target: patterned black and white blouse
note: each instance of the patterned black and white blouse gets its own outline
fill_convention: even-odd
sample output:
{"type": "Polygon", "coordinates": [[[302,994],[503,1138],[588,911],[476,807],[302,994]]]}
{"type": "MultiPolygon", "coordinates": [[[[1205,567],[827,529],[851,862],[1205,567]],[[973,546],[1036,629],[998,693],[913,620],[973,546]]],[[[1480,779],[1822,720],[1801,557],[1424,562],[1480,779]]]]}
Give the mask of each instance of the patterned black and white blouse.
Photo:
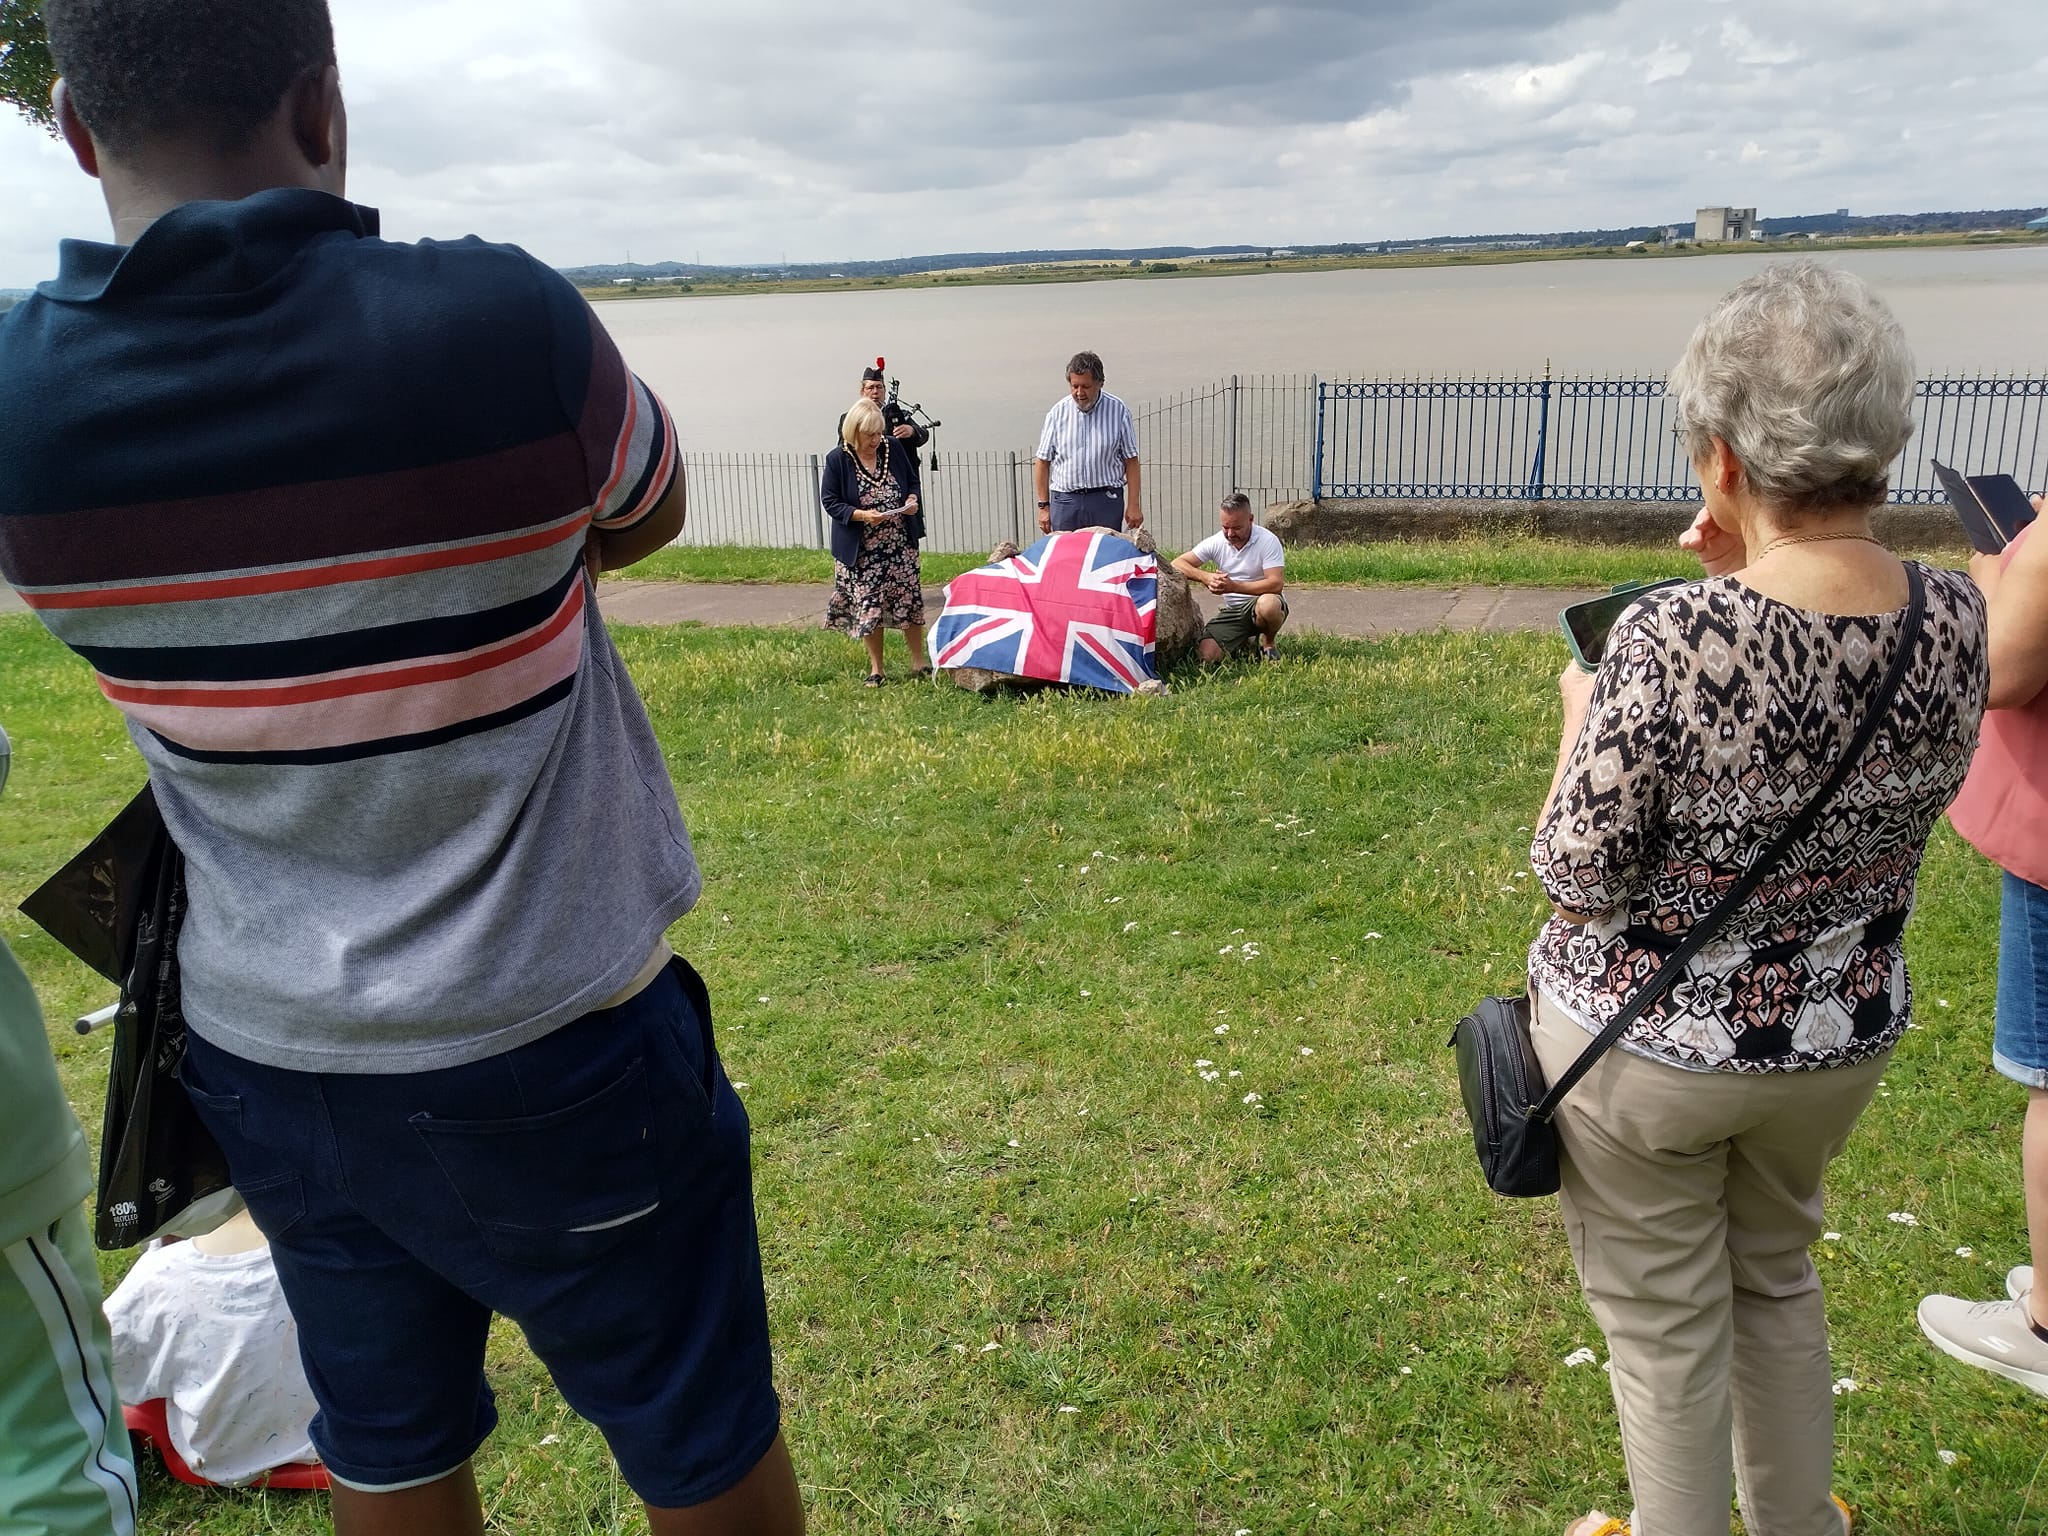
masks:
{"type": "MultiPolygon", "coordinates": [[[[1904,610],[1869,617],[1829,615],[1788,607],[1723,576],[1649,594],[1614,629],[1595,682],[1587,720],[1531,851],[1532,868],[1557,906],[1594,918],[1580,927],[1553,915],[1530,949],[1531,984],[1592,1033],[1602,1027],[1822,785],[1883,682],[1904,622],[1904,610]]],[[[1928,832],[1958,791],[1973,755],[1987,687],[1984,603],[1965,574],[1924,567],[1925,626],[1888,721],[1810,833],[1623,1038],[1623,1047],[1688,1069],[1799,1070],[1855,1064],[1892,1047],[1910,1019],[1910,992],[1900,940],[1928,832]]]]}

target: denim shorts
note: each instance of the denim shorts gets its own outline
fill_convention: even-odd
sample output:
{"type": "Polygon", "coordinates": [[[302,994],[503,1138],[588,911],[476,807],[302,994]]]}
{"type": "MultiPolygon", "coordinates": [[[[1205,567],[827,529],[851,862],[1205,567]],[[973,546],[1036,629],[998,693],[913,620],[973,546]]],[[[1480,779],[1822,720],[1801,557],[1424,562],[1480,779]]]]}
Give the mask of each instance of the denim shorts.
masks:
{"type": "Polygon", "coordinates": [[[514,1050],[463,1066],[410,1074],[296,1072],[248,1062],[192,1037],[181,1074],[273,1252],[319,1409],[310,1438],[335,1477],[356,1489],[390,1491],[433,1481],[459,1468],[490,1434],[497,1417],[483,1367],[492,1314],[517,1322],[569,1405],[603,1432],[633,1492],[657,1508],[689,1507],[729,1490],[765,1455],[779,1428],[750,1174],[748,1118],[717,1060],[702,981],[678,958],[637,995],[514,1050]]]}
{"type": "Polygon", "coordinates": [[[1999,1072],[2034,1089],[2048,1089],[2048,890],[2007,872],[2004,876],[1994,1037],[1994,1065],[1999,1072]]]}

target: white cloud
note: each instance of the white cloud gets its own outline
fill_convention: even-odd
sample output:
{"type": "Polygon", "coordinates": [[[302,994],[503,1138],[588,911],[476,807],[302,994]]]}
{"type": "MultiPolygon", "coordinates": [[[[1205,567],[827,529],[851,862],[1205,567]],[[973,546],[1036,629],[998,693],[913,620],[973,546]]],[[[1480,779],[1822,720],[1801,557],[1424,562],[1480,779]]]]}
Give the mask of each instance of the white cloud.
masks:
{"type": "Polygon", "coordinates": [[[1681,78],[1689,71],[1692,61],[1691,53],[1683,49],[1667,43],[1658,46],[1644,61],[1644,84],[1654,84],[1661,80],[1681,78]]]}
{"type": "MultiPolygon", "coordinates": [[[[1286,0],[1249,7],[1220,0],[1042,0],[1037,8],[964,0],[851,26],[836,0],[756,0],[744,7],[662,7],[638,0],[333,0],[352,125],[351,194],[381,207],[394,238],[471,233],[522,243],[554,263],[667,258],[753,263],[1058,246],[1330,241],[1670,222],[1706,203],[1756,204],[1766,219],[1846,205],[1868,212],[2025,205],[2043,198],[2038,146],[2048,140],[2048,9],[2034,0],[1955,0],[1919,10],[1843,0],[1731,0],[1696,18],[1660,0],[1384,0],[1369,7],[1286,0]],[[1969,93],[1935,89],[1964,73],[1978,81],[1969,93]]],[[[10,119],[0,128],[0,287],[47,276],[60,236],[104,233],[96,190],[47,136],[10,119]]]]}
{"type": "Polygon", "coordinates": [[[1788,45],[1768,42],[1759,37],[1740,19],[1730,19],[1723,22],[1720,31],[1721,46],[1741,65],[1752,68],[1765,68],[1793,63],[1800,58],[1799,49],[1788,45]]]}

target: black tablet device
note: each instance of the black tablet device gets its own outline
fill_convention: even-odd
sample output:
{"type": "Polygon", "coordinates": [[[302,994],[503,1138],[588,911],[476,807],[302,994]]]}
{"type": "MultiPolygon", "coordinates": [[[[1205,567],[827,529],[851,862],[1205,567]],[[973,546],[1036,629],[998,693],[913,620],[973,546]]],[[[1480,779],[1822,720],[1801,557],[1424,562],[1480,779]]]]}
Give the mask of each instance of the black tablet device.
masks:
{"type": "Polygon", "coordinates": [[[1966,476],[1934,459],[1929,462],[1965,528],[1971,546],[1980,553],[2000,553],[2035,516],[2029,497],[2013,477],[2001,474],[1966,476]]]}

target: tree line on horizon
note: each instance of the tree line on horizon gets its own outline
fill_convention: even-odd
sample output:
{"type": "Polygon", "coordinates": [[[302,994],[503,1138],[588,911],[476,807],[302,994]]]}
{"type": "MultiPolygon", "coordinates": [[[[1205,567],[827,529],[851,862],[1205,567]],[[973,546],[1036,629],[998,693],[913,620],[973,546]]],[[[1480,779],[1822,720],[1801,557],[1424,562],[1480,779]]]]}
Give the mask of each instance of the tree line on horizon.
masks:
{"type": "MultiPolygon", "coordinates": [[[[627,278],[656,282],[731,281],[751,276],[803,280],[913,276],[938,271],[1088,261],[1132,264],[1198,258],[1342,257],[1456,249],[1607,247],[1662,240],[1666,230],[1678,230],[1681,241],[1691,239],[1692,218],[1648,225],[1559,231],[1437,236],[1417,239],[1283,245],[1164,246],[965,252],[830,262],[709,264],[671,261],[587,264],[559,269],[575,283],[608,283],[627,278]]],[[[1773,235],[1872,236],[1963,233],[1984,229],[2013,230],[2048,212],[2048,207],[1958,211],[1935,211],[1858,216],[1834,212],[1760,219],[1773,235]]]]}

